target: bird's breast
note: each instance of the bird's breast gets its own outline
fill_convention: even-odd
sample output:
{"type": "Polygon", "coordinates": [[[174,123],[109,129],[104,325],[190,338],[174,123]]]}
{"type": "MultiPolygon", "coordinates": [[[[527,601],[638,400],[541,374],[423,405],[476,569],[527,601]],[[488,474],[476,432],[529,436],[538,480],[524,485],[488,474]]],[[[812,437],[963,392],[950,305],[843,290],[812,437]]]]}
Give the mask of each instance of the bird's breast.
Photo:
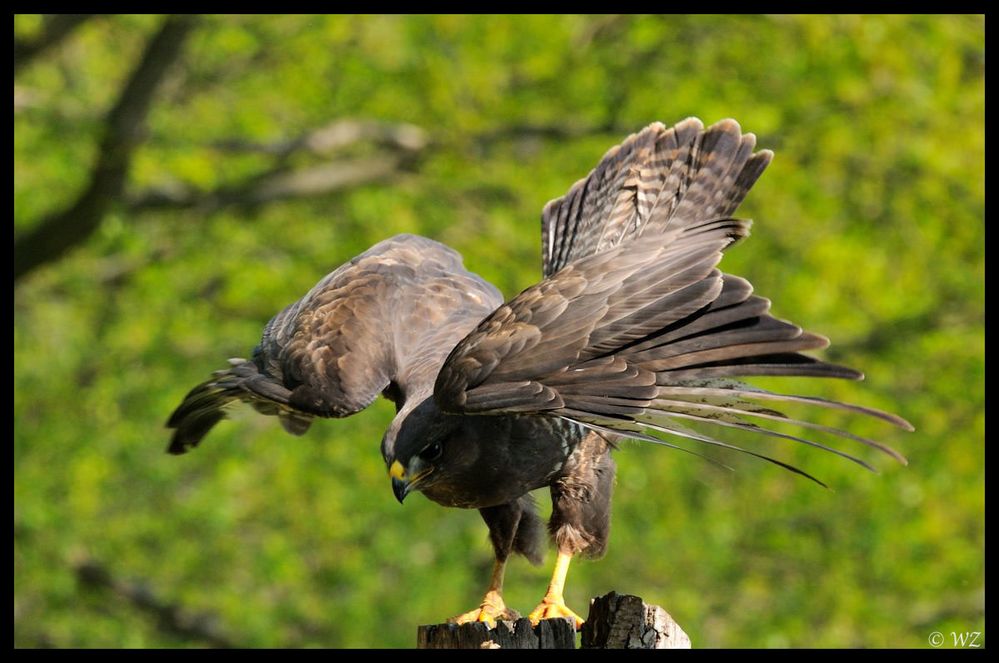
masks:
{"type": "Polygon", "coordinates": [[[428,486],[422,491],[429,499],[445,506],[463,508],[485,508],[509,503],[518,499],[530,491],[549,486],[560,475],[567,460],[584,437],[584,429],[572,421],[549,417],[515,417],[503,439],[482,440],[476,462],[428,486]]]}

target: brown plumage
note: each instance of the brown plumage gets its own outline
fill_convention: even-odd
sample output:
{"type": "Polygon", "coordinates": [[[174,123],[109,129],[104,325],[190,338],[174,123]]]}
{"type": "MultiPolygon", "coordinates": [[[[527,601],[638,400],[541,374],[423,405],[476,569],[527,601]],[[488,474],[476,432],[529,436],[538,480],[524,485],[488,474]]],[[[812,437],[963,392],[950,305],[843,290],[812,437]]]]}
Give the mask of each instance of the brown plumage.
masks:
{"type": "Polygon", "coordinates": [[[531,617],[573,616],[560,597],[569,558],[579,553],[598,557],[607,546],[614,467],[610,452],[621,437],[648,440],[694,453],[686,440],[743,452],[817,480],[783,461],[736,446],[686,424],[757,432],[822,448],[870,469],[869,463],[849,453],[769,427],[774,423],[789,423],[872,446],[904,462],[903,458],[885,445],[845,431],[787,417],[773,407],[789,403],[841,409],[878,418],[911,430],[900,417],[859,406],[763,391],[735,379],[753,375],[861,378],[861,373],[802,353],[828,346],[827,339],[769,315],[769,301],[753,294],[749,282],[716,269],[724,250],[749,234],[750,223],[731,216],[772,158],[730,119],[705,129],[696,118],[668,128],[656,122],[609,151],[589,175],[543,209],[543,280],[505,303],[498,290],[464,268],[457,252],[429,239],[405,234],[383,241],[324,278],[304,297],[270,321],[251,360],[230,360],[231,367],[191,391],[167,423],[176,430],[168,450],[179,454],[196,445],[235,400],[247,401],[264,414],[278,415],[287,431],[301,435],[315,417],[344,417],[362,410],[381,393],[395,402],[398,411],[381,444],[399,501],[415,489],[440,504],[479,509],[489,528],[498,563],[482,606],[457,618],[491,620],[510,615],[501,599],[504,563],[513,551],[539,562],[543,549],[543,530],[528,492],[546,486],[552,491],[553,513],[548,527],[560,555],[549,593],[531,617]]]}

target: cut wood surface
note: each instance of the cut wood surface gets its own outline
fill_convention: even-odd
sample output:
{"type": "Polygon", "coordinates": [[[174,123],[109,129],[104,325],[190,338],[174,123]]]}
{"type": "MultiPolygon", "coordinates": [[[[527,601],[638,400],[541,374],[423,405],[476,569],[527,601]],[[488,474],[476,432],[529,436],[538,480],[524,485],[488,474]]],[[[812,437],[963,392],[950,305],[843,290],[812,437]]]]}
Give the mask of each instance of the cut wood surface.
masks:
{"type": "Polygon", "coordinates": [[[590,612],[582,628],[582,648],[631,649],[691,648],[690,638],[661,606],[646,604],[640,597],[611,592],[591,600],[590,612]]]}

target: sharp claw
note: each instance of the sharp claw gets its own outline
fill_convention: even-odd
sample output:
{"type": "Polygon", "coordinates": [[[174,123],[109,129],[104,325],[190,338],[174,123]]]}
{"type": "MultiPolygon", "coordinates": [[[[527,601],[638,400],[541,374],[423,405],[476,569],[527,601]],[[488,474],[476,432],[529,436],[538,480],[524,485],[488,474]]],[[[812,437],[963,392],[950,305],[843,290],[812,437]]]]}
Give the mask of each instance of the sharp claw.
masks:
{"type": "Polygon", "coordinates": [[[576,613],[565,605],[564,601],[560,600],[551,600],[545,599],[536,609],[529,614],[530,622],[535,626],[542,620],[547,619],[570,618],[574,621],[577,631],[581,628],[585,621],[576,613]]]}
{"type": "Polygon", "coordinates": [[[448,623],[462,624],[472,622],[485,622],[491,627],[495,627],[497,621],[514,621],[520,618],[520,614],[513,610],[507,608],[501,597],[497,594],[490,592],[484,599],[481,605],[477,608],[449,619],[448,623]]]}
{"type": "Polygon", "coordinates": [[[491,628],[495,627],[497,621],[515,621],[520,618],[519,614],[513,611],[494,612],[485,608],[479,608],[448,619],[448,623],[462,624],[472,622],[484,622],[491,628]]]}
{"type": "Polygon", "coordinates": [[[484,622],[491,627],[495,627],[495,619],[486,613],[486,611],[481,609],[476,609],[448,619],[448,623],[463,624],[473,622],[484,622]]]}

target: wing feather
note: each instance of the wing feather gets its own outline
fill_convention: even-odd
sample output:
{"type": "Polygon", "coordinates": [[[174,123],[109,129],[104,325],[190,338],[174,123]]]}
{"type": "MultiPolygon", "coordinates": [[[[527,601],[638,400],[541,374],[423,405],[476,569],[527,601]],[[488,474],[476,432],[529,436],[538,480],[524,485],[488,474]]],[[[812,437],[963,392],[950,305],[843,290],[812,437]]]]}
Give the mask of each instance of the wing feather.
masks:
{"type": "Polygon", "coordinates": [[[634,438],[662,441],[652,433],[665,433],[755,456],[817,481],[814,477],[787,463],[680,426],[678,419],[789,440],[827,451],[870,469],[866,460],[826,444],[775,429],[773,425],[793,425],[867,445],[904,462],[904,458],[886,445],[846,431],[783,415],[773,405],[810,405],[870,416],[910,430],[909,424],[898,417],[865,407],[759,390],[731,378],[756,375],[862,378],[862,373],[803,353],[827,347],[828,339],[770,315],[770,301],[754,294],[750,282],[716,269],[725,248],[749,234],[749,222],[730,217],[773,156],[767,149],[754,153],[755,135],[742,134],[738,124],[728,119],[706,129],[693,118],[670,129],[655,123],[609,151],[587,178],[576,183],[564,197],[550,202],[543,212],[544,280],[500,307],[454,348],[438,375],[434,391],[438,407],[447,412],[474,414],[529,413],[560,417],[634,438]]]}
{"type": "Polygon", "coordinates": [[[742,134],[738,123],[731,119],[723,120],[705,130],[699,119],[689,118],[670,128],[655,122],[609,150],[587,177],[576,182],[565,196],[548,202],[542,213],[542,240],[543,274],[548,277],[570,263],[642,236],[657,236],[664,242],[671,242],[688,227],[728,217],[733,213],[773,157],[771,151],[752,152],[757,140],[753,134],[742,134]]]}
{"type": "MultiPolygon", "coordinates": [[[[413,235],[402,235],[383,241],[326,276],[302,298],[275,316],[265,329],[252,361],[237,360],[231,368],[191,391],[170,418],[166,426],[176,429],[169,450],[180,454],[198,444],[211,428],[225,417],[228,406],[237,401],[248,402],[261,413],[278,416],[284,429],[293,434],[304,434],[314,417],[345,417],[365,408],[381,393],[391,394],[398,406],[409,397],[429,397],[437,371],[453,345],[503,301],[497,289],[463,268],[460,254],[437,242],[413,235]]],[[[515,336],[512,343],[522,343],[522,337],[515,336]]]]}

